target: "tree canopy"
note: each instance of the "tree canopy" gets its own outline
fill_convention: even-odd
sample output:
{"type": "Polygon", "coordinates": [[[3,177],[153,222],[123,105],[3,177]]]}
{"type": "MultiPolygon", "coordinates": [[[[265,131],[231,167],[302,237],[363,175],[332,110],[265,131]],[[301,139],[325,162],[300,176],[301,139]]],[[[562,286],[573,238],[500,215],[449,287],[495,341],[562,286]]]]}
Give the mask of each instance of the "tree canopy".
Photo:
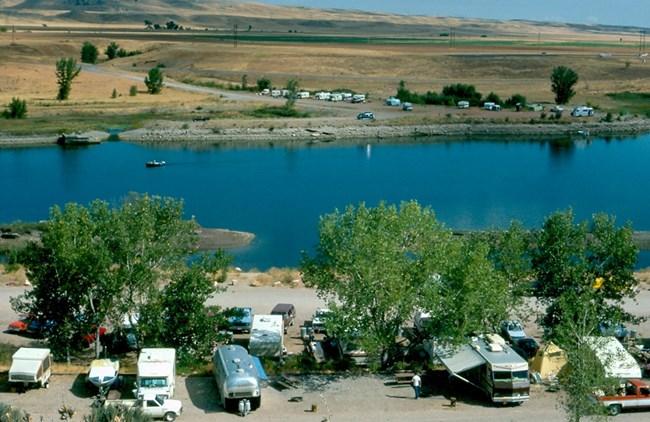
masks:
{"type": "Polygon", "coordinates": [[[96,64],[98,56],[98,51],[97,46],[87,41],[83,43],[81,50],[81,60],[83,63],[96,64]]]}
{"type": "Polygon", "coordinates": [[[163,72],[157,67],[153,67],[155,68],[150,69],[147,76],[145,77],[144,82],[147,87],[148,92],[151,94],[157,94],[161,92],[163,86],[164,78],[163,72]]]}
{"type": "Polygon", "coordinates": [[[71,58],[61,58],[56,63],[56,74],[58,87],[57,100],[67,100],[70,94],[72,82],[79,74],[81,70],[75,59],[70,57],[71,58]]]}
{"type": "Polygon", "coordinates": [[[573,88],[578,81],[579,78],[577,73],[571,68],[563,66],[559,66],[554,68],[551,75],[551,88],[555,96],[555,100],[556,104],[567,104],[576,93],[573,88]]]}
{"type": "Polygon", "coordinates": [[[17,312],[32,315],[48,328],[47,337],[54,352],[60,356],[73,351],[78,344],[75,339],[96,329],[102,324],[110,322],[119,327],[125,315],[137,314],[143,306],[158,295],[159,287],[166,275],[184,267],[186,257],[193,252],[196,223],[182,219],[182,202],[173,199],[145,196],[130,197],[118,208],[112,208],[104,201],[94,201],[87,207],[76,204],[67,204],[63,209],[53,207],[40,244],[32,243],[25,252],[23,259],[33,287],[23,295],[12,300],[12,305],[17,312]]]}

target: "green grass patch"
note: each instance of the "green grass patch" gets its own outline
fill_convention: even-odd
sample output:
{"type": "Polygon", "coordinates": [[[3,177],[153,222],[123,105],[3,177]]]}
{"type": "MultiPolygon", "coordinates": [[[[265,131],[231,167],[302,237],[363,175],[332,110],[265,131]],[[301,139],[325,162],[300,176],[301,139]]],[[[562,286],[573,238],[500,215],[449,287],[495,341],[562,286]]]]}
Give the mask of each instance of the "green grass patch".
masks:
{"type": "Polygon", "coordinates": [[[643,115],[650,118],[650,93],[634,92],[624,91],[626,92],[612,93],[605,94],[610,98],[616,102],[618,111],[622,113],[636,114],[643,115]]]}
{"type": "Polygon", "coordinates": [[[234,91],[238,91],[257,92],[257,86],[250,86],[244,89],[241,84],[225,83],[220,83],[212,81],[200,81],[194,80],[190,78],[186,78],[181,81],[186,84],[204,87],[218,89],[234,91]]]}
{"type": "Polygon", "coordinates": [[[310,113],[298,111],[294,108],[283,106],[264,106],[251,111],[245,113],[253,117],[260,118],[275,118],[273,117],[282,118],[305,118],[310,117],[310,113]]]}

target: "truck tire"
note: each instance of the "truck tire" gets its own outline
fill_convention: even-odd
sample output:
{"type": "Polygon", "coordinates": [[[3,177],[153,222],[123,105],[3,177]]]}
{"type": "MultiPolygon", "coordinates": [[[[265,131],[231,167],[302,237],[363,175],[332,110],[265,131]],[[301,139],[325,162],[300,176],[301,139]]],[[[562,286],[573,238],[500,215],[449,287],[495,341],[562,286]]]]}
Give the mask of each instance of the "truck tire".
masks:
{"type": "Polygon", "coordinates": [[[622,409],[622,406],[619,404],[613,404],[609,406],[608,407],[608,414],[611,416],[615,416],[621,413],[622,409]]]}
{"type": "Polygon", "coordinates": [[[170,422],[174,421],[176,417],[176,414],[172,412],[167,412],[166,414],[165,412],[164,419],[165,421],[170,422]]]}
{"type": "Polygon", "coordinates": [[[255,397],[250,399],[251,406],[251,410],[255,410],[259,408],[261,405],[261,396],[259,397],[255,397]]]}

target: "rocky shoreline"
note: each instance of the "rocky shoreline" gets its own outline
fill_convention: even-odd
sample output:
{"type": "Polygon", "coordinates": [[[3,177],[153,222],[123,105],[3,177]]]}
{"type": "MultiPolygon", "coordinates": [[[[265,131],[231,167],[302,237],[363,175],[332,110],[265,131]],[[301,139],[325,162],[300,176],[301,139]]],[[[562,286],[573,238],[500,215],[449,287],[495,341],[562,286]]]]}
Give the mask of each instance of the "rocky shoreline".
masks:
{"type": "MultiPolygon", "coordinates": [[[[284,142],[298,141],[314,143],[353,140],[376,140],[396,138],[415,138],[426,137],[439,138],[496,136],[529,137],[627,136],[650,132],[650,119],[637,119],[618,122],[575,122],[562,124],[554,123],[462,123],[402,126],[373,124],[349,126],[293,127],[281,128],[266,127],[250,128],[207,128],[199,126],[188,128],[176,128],[172,127],[135,129],[120,133],[119,138],[124,141],[148,143],[186,142],[212,144],[267,144],[271,142],[284,142]]],[[[0,147],[34,146],[55,144],[56,135],[22,136],[0,135],[0,147]]],[[[104,132],[90,132],[93,136],[108,137],[104,132]]]]}

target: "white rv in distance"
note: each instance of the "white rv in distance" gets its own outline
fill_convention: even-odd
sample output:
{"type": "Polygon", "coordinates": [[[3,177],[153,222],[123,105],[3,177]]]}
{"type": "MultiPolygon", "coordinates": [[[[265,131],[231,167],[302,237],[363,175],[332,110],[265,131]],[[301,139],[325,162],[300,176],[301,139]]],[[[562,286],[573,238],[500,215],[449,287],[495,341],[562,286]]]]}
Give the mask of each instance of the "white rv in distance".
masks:
{"type": "Polygon", "coordinates": [[[356,94],[352,96],[351,101],[353,103],[365,103],[366,99],[366,98],[365,94],[356,94]]]}
{"type": "Polygon", "coordinates": [[[284,350],[283,340],[284,338],[284,324],[282,315],[254,315],[250,336],[249,345],[248,349],[251,355],[261,357],[282,357],[284,350]]]}
{"type": "Polygon", "coordinates": [[[166,398],[173,398],[175,389],[176,365],[175,366],[176,351],[172,348],[143,348],[140,353],[137,364],[137,373],[135,397],[138,398],[147,393],[151,393],[163,396],[166,398]]]}
{"type": "Polygon", "coordinates": [[[331,95],[331,93],[329,92],[317,92],[314,96],[316,100],[322,100],[326,101],[330,99],[331,95]]]}
{"type": "Polygon", "coordinates": [[[299,99],[306,99],[310,98],[310,92],[306,91],[301,91],[297,93],[296,96],[299,99]]]}
{"type": "Polygon", "coordinates": [[[334,102],[338,102],[343,101],[343,94],[339,93],[332,93],[329,99],[330,101],[334,102]]]}
{"type": "Polygon", "coordinates": [[[250,355],[244,348],[238,345],[225,345],[217,348],[213,356],[213,374],[217,389],[219,402],[226,411],[233,411],[237,409],[238,402],[243,399],[248,399],[253,410],[261,406],[261,391],[258,373],[250,355]]]}
{"type": "Polygon", "coordinates": [[[11,387],[23,390],[34,385],[40,388],[48,388],[51,371],[52,359],[50,349],[32,348],[21,347],[12,355],[12,363],[8,375],[8,380],[11,387]]]}
{"type": "Polygon", "coordinates": [[[573,109],[571,113],[572,117],[588,117],[593,116],[595,110],[591,107],[583,106],[578,106],[573,109]]]}
{"type": "Polygon", "coordinates": [[[274,98],[278,98],[282,97],[282,92],[283,91],[274,89],[274,90],[271,91],[271,96],[274,98]]]}

